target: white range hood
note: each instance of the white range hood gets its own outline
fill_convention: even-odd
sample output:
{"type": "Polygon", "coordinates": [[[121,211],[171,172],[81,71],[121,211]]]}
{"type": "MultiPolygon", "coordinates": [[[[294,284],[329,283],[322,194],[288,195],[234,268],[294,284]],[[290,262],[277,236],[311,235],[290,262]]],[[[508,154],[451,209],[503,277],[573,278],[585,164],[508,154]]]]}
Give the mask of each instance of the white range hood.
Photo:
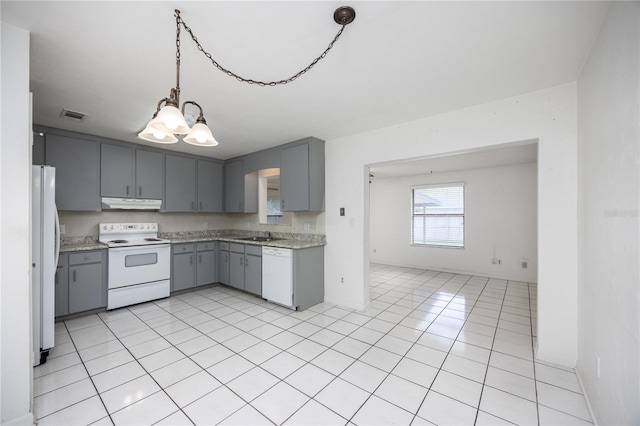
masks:
{"type": "Polygon", "coordinates": [[[150,199],[141,199],[119,198],[114,198],[102,197],[102,209],[113,209],[136,210],[160,210],[162,202],[162,200],[150,199]]]}

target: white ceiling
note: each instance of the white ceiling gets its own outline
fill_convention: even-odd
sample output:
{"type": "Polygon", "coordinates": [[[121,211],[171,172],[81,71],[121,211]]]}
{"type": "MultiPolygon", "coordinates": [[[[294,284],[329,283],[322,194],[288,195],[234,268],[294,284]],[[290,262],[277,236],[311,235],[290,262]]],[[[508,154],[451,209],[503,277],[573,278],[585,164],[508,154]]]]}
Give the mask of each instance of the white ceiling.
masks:
{"type": "Polygon", "coordinates": [[[575,1],[485,2],[369,1],[365,2],[323,1],[271,2],[110,1],[46,2],[1,1],[1,20],[31,31],[31,89],[34,94],[34,123],[139,143],[135,136],[152,116],[157,104],[175,85],[175,28],[174,8],[180,8],[182,17],[205,48],[224,66],[248,78],[269,80],[286,78],[300,70],[324,50],[340,27],[332,20],[333,11],[344,4],[352,5],[358,14],[331,51],[313,70],[287,86],[263,87],[241,83],[219,72],[196,48],[186,32],[182,31],[181,101],[198,101],[220,146],[213,148],[193,147],[182,142],[162,147],[224,159],[310,136],[327,140],[575,81],[606,12],[608,3],[575,1]],[[90,115],[82,124],[60,117],[63,107],[90,115]]]}

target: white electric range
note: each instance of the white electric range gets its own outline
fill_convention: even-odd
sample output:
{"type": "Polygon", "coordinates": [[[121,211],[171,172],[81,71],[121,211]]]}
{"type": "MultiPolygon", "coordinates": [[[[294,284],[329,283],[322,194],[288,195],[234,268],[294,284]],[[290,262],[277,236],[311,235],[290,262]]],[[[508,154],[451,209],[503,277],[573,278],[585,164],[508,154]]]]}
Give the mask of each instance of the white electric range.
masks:
{"type": "Polygon", "coordinates": [[[166,297],[170,295],[170,241],[158,238],[158,223],[100,223],[99,228],[99,241],[108,245],[108,291],[107,306],[108,310],[166,297]]]}

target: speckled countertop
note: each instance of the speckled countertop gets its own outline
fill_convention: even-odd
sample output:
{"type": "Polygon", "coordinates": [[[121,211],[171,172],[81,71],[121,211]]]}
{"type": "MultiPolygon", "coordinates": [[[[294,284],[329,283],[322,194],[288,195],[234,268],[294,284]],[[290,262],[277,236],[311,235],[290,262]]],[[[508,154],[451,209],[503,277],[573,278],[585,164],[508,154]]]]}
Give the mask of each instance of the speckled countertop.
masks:
{"type": "MultiPolygon", "coordinates": [[[[301,249],[321,246],[326,245],[326,240],[325,235],[319,234],[303,234],[271,232],[271,236],[277,240],[269,241],[251,241],[243,240],[240,238],[253,237],[263,237],[267,232],[228,230],[219,230],[217,231],[195,231],[160,233],[158,234],[159,238],[167,239],[173,244],[212,241],[221,241],[255,245],[294,249],[301,249]]],[[[87,236],[83,237],[62,237],[60,251],[63,252],[73,252],[89,250],[106,249],[107,245],[99,242],[97,236],[87,236]]]]}
{"type": "Polygon", "coordinates": [[[170,240],[173,244],[212,241],[221,241],[264,246],[295,249],[302,249],[326,245],[326,240],[324,235],[318,234],[306,234],[282,233],[272,232],[271,235],[275,240],[269,241],[251,241],[244,240],[241,238],[254,237],[264,237],[267,232],[247,231],[225,230],[223,231],[197,231],[187,232],[159,233],[159,237],[170,240]]]}

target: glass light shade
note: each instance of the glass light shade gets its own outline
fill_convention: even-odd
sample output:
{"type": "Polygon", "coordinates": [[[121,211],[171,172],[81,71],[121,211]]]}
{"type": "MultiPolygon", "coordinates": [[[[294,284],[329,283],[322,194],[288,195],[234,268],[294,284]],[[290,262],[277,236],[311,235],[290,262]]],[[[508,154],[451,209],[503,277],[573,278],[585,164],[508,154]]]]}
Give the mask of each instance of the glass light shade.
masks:
{"type": "Polygon", "coordinates": [[[176,134],[189,134],[190,129],[179,109],[173,106],[166,105],[159,111],[155,120],[152,120],[151,126],[155,129],[165,133],[176,134]]]}
{"type": "Polygon", "coordinates": [[[214,138],[210,130],[206,124],[202,123],[197,123],[192,127],[191,131],[183,140],[187,143],[198,146],[215,146],[219,144],[214,138]]]}
{"type": "Polygon", "coordinates": [[[138,138],[152,142],[166,144],[172,144],[178,142],[178,139],[171,133],[166,133],[156,129],[152,127],[153,122],[158,119],[156,118],[149,121],[149,122],[143,131],[138,134],[138,138]]]}

